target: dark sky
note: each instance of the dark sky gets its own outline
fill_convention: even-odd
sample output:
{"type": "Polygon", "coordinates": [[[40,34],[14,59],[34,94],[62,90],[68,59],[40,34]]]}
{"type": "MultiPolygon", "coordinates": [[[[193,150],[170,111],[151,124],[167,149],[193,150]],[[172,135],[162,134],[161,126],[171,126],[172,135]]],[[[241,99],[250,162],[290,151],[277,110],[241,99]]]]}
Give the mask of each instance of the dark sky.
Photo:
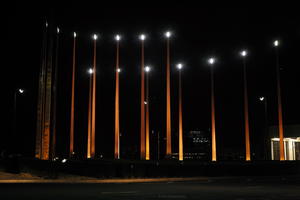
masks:
{"type": "Polygon", "coordinates": [[[76,150],[81,153],[85,152],[87,117],[88,80],[86,71],[92,62],[92,46],[91,33],[99,33],[97,60],[97,137],[97,152],[111,155],[113,148],[115,43],[113,39],[114,34],[119,33],[123,36],[121,43],[121,64],[122,70],[120,84],[120,121],[124,148],[137,148],[139,139],[139,66],[140,60],[138,34],[146,33],[148,37],[145,49],[146,63],[154,67],[150,78],[151,122],[151,130],[165,134],[165,42],[163,32],[170,29],[174,34],[171,40],[171,54],[172,130],[172,134],[177,135],[177,72],[174,65],[179,61],[185,64],[182,75],[183,83],[183,124],[185,133],[191,130],[208,130],[210,126],[210,71],[206,61],[209,56],[213,55],[217,57],[215,73],[216,117],[218,151],[228,149],[244,151],[243,118],[242,62],[238,52],[245,47],[249,52],[247,62],[251,140],[253,149],[262,145],[264,107],[257,97],[262,95],[268,97],[268,124],[277,124],[275,77],[275,53],[272,43],[275,38],[280,40],[280,58],[284,120],[285,124],[300,123],[299,88],[299,71],[300,19],[299,12],[291,5],[235,5],[171,3],[160,3],[153,1],[146,1],[138,5],[115,2],[108,4],[91,2],[83,3],[57,4],[53,3],[36,5],[14,2],[7,6],[7,11],[4,15],[5,25],[4,46],[6,50],[2,67],[3,72],[14,75],[9,77],[4,74],[6,96],[4,128],[2,133],[1,148],[11,149],[16,145],[16,151],[29,155],[33,155],[34,147],[38,77],[44,20],[52,18],[60,27],[58,112],[58,152],[62,155],[67,153],[69,124],[72,48],[72,31],[78,32],[78,49],[77,60],[75,136],[76,150]],[[17,98],[18,124],[17,135],[11,135],[13,90],[18,87],[25,87],[26,94],[17,98]],[[20,138],[15,142],[16,137],[20,138]]]}

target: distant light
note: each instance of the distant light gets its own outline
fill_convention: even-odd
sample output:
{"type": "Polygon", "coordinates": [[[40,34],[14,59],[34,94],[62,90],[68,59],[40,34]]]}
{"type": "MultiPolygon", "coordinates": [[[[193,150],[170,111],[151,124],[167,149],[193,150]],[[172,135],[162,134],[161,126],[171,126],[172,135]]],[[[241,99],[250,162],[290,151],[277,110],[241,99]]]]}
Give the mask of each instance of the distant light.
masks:
{"type": "Polygon", "coordinates": [[[144,104],[147,105],[147,101],[144,101],[144,104]]]}
{"type": "Polygon", "coordinates": [[[46,26],[47,27],[48,27],[48,23],[47,20],[45,24],[46,26]]]}
{"type": "Polygon", "coordinates": [[[88,71],[89,74],[93,74],[93,69],[91,68],[89,68],[88,71]]]}
{"type": "Polygon", "coordinates": [[[208,63],[212,65],[213,64],[215,63],[215,58],[209,58],[208,61],[208,63]]]}
{"type": "Polygon", "coordinates": [[[151,69],[151,67],[147,66],[145,68],[146,73],[147,71],[148,73],[151,69]]]}
{"type": "Polygon", "coordinates": [[[274,41],[274,45],[275,47],[279,46],[279,41],[277,40],[274,41]]]}
{"type": "Polygon", "coordinates": [[[61,32],[60,31],[59,27],[57,27],[57,33],[61,32]]]}
{"type": "Polygon", "coordinates": [[[118,68],[117,71],[119,74],[121,72],[121,68],[118,68]]]}
{"type": "Polygon", "coordinates": [[[19,93],[22,94],[24,93],[24,90],[22,89],[18,89],[19,93]]]}
{"type": "Polygon", "coordinates": [[[264,101],[265,97],[259,97],[260,102],[261,101],[264,101]]]}
{"type": "Polygon", "coordinates": [[[74,39],[77,35],[76,32],[73,33],[74,39]]]}
{"type": "Polygon", "coordinates": [[[146,38],[147,37],[143,34],[142,34],[139,36],[140,40],[144,41],[146,38]]]}
{"type": "Polygon", "coordinates": [[[94,40],[97,40],[98,37],[97,34],[94,34],[93,37],[94,40]]]}
{"type": "Polygon", "coordinates": [[[168,30],[165,34],[166,37],[169,38],[171,37],[171,32],[169,31],[168,30]]]}
{"type": "Polygon", "coordinates": [[[120,35],[116,35],[115,38],[115,40],[120,41],[121,40],[121,36],[120,35]]]}
{"type": "Polygon", "coordinates": [[[183,66],[180,62],[179,64],[178,62],[177,67],[180,71],[181,70],[183,66]]]}
{"type": "Polygon", "coordinates": [[[64,159],[60,162],[65,163],[67,162],[67,159],[64,159]]]}
{"type": "Polygon", "coordinates": [[[242,50],[244,51],[241,51],[240,55],[241,53],[241,56],[245,57],[247,55],[247,51],[246,50],[242,50]]]}

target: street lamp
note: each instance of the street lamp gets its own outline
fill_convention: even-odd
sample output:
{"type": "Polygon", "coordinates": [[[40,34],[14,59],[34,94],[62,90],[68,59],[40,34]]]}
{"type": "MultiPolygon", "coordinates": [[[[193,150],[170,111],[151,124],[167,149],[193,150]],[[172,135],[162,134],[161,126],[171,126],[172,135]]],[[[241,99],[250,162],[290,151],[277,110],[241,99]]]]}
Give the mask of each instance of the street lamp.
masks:
{"type": "Polygon", "coordinates": [[[246,60],[247,52],[248,51],[244,50],[240,52],[241,57],[242,55],[243,61],[243,69],[244,87],[244,110],[245,128],[245,137],[246,155],[246,161],[250,161],[251,159],[250,144],[249,127],[249,122],[248,105],[248,100],[247,83],[246,65],[246,60]]]}
{"type": "Polygon", "coordinates": [[[264,138],[265,142],[264,149],[265,159],[267,159],[268,155],[267,151],[267,147],[269,147],[269,143],[268,141],[269,139],[268,134],[269,136],[268,131],[268,113],[267,102],[267,98],[263,96],[261,96],[260,98],[259,96],[259,101],[263,103],[264,103],[264,116],[265,124],[264,122],[265,136],[264,138]]]}
{"type": "Polygon", "coordinates": [[[180,62],[178,65],[177,63],[177,68],[179,72],[179,81],[178,85],[179,91],[178,90],[179,98],[179,161],[183,161],[183,138],[182,121],[182,96],[181,79],[181,71],[183,66],[180,62]]]}
{"type": "Polygon", "coordinates": [[[145,144],[146,146],[145,139],[145,104],[144,106],[145,98],[145,79],[144,75],[145,77],[144,71],[145,73],[144,56],[144,42],[146,38],[145,34],[141,34],[139,37],[139,38],[141,41],[141,93],[140,110],[141,108],[140,118],[141,122],[140,123],[140,158],[141,160],[145,160],[146,157],[145,152],[146,154],[146,149],[145,144]]]}
{"type": "Polygon", "coordinates": [[[72,83],[71,100],[71,105],[70,130],[70,142],[69,153],[69,157],[71,157],[75,154],[73,154],[74,150],[74,113],[75,107],[74,109],[75,103],[75,75],[76,57],[76,32],[73,32],[73,55],[72,72],[72,83]]]}
{"type": "Polygon", "coordinates": [[[145,159],[148,160],[150,160],[150,137],[149,116],[149,74],[151,70],[151,67],[147,66],[145,66],[146,78],[146,101],[145,105],[146,117],[145,115],[146,121],[146,132],[145,130],[146,136],[146,155],[145,159]]]}
{"type": "Polygon", "coordinates": [[[168,31],[166,33],[165,31],[165,36],[167,39],[167,45],[166,70],[166,138],[167,142],[166,147],[166,156],[169,157],[170,157],[172,152],[171,139],[171,110],[170,91],[170,41],[171,33],[172,32],[168,31]]]}
{"type": "Polygon", "coordinates": [[[276,66],[277,84],[277,97],[278,107],[278,111],[279,135],[279,141],[280,157],[280,161],[284,161],[285,160],[284,151],[284,140],[283,142],[284,136],[283,124],[282,109],[281,93],[280,76],[279,57],[278,49],[279,45],[279,41],[277,40],[275,40],[273,44],[274,44],[276,57],[276,66]]]}
{"type": "Polygon", "coordinates": [[[119,73],[121,70],[119,67],[119,41],[121,40],[121,36],[120,35],[116,35],[115,37],[116,43],[116,69],[115,75],[116,77],[116,81],[115,86],[116,84],[115,91],[115,141],[114,154],[114,158],[116,159],[120,159],[120,136],[119,117],[119,73]]]}
{"type": "Polygon", "coordinates": [[[19,89],[15,89],[14,94],[14,99],[13,112],[14,110],[13,115],[13,131],[14,137],[16,137],[17,123],[17,98],[18,94],[21,95],[23,95],[25,91],[24,89],[20,88],[19,89]]]}
{"type": "Polygon", "coordinates": [[[216,161],[217,158],[216,153],[216,139],[215,122],[215,107],[214,90],[214,75],[213,66],[215,62],[215,59],[216,58],[212,57],[208,59],[208,63],[211,67],[211,122],[212,140],[212,161],[216,161]]]}

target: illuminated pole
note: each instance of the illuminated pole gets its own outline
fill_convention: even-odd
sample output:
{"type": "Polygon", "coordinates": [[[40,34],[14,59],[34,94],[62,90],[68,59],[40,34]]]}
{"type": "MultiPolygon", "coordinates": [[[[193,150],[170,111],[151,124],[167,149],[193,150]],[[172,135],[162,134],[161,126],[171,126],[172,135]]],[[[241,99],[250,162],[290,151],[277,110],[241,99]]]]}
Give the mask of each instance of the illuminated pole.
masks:
{"type": "Polygon", "coordinates": [[[249,122],[248,105],[248,100],[247,83],[246,65],[246,61],[247,51],[243,50],[240,54],[243,58],[243,69],[244,87],[244,110],[245,128],[245,137],[246,155],[246,161],[250,161],[251,159],[250,144],[249,127],[249,122]]]}
{"type": "Polygon", "coordinates": [[[146,77],[146,99],[145,103],[146,111],[146,142],[146,160],[150,160],[150,137],[149,116],[149,73],[151,69],[149,66],[147,66],[145,67],[146,77]]]}
{"type": "Polygon", "coordinates": [[[282,115],[282,111],[281,94],[280,77],[279,57],[278,50],[279,42],[277,39],[275,42],[274,40],[274,45],[276,52],[276,63],[277,81],[277,89],[278,107],[278,114],[279,132],[279,137],[280,155],[280,161],[284,161],[285,160],[284,151],[284,140],[283,142],[284,137],[283,122],[282,115]]]}
{"type": "Polygon", "coordinates": [[[98,37],[95,33],[93,37],[94,39],[94,48],[93,65],[93,79],[92,96],[92,119],[91,136],[91,157],[94,158],[95,154],[95,132],[96,108],[96,43],[98,37]]]}
{"type": "Polygon", "coordinates": [[[141,103],[140,101],[141,109],[141,118],[140,143],[140,156],[141,160],[145,160],[146,155],[145,154],[145,104],[144,106],[145,100],[145,91],[144,68],[144,41],[146,37],[142,34],[141,36],[140,34],[141,46],[141,103]]]}
{"type": "Polygon", "coordinates": [[[118,34],[117,36],[116,34],[115,39],[117,41],[116,52],[116,73],[115,71],[116,76],[116,80],[115,97],[115,147],[114,158],[116,159],[120,159],[120,154],[119,150],[120,144],[120,138],[119,121],[119,74],[120,70],[119,65],[119,42],[121,38],[118,34]]]}
{"type": "Polygon", "coordinates": [[[179,82],[178,86],[179,90],[178,92],[179,96],[179,161],[183,161],[183,136],[182,119],[182,93],[181,78],[181,74],[182,64],[179,63],[177,66],[179,73],[179,82]]]}
{"type": "Polygon", "coordinates": [[[17,137],[17,96],[18,94],[22,94],[24,93],[24,89],[20,89],[22,88],[15,90],[14,93],[14,105],[13,110],[14,108],[13,112],[14,110],[13,117],[13,137],[17,137]]]}
{"type": "Polygon", "coordinates": [[[212,161],[216,161],[217,160],[216,151],[216,139],[215,122],[215,107],[214,90],[214,77],[213,64],[215,63],[215,59],[214,58],[210,58],[208,61],[208,62],[211,66],[211,124],[212,142],[212,161]]]}
{"type": "Polygon", "coordinates": [[[92,78],[93,70],[91,67],[88,71],[88,72],[90,76],[89,91],[89,95],[88,112],[88,134],[87,151],[87,158],[91,158],[91,129],[92,125],[91,121],[92,117],[92,78]]]}
{"type": "Polygon", "coordinates": [[[70,125],[70,142],[69,157],[71,157],[74,151],[74,108],[75,84],[75,64],[76,46],[76,34],[74,31],[73,36],[74,36],[73,43],[73,59],[72,76],[72,83],[71,106],[71,115],[70,120],[71,118],[70,125]]]}
{"type": "Polygon", "coordinates": [[[170,43],[171,31],[170,33],[169,31],[165,33],[165,35],[167,39],[167,57],[166,76],[166,138],[167,142],[166,147],[166,156],[169,157],[170,157],[172,152],[171,139],[171,111],[170,92],[170,43]]]}

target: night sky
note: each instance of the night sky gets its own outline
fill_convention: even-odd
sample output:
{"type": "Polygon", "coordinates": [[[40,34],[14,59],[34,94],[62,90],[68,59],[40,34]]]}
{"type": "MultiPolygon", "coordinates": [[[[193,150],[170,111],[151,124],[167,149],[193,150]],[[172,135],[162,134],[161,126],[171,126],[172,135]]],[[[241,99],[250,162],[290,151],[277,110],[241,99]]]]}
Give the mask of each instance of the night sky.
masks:
{"type": "MultiPolygon", "coordinates": [[[[178,3],[167,3],[163,4],[151,1],[138,4],[95,4],[91,3],[62,5],[51,3],[51,6],[20,3],[14,2],[7,6],[7,13],[4,17],[5,23],[4,46],[6,50],[2,62],[2,77],[6,91],[3,116],[5,116],[1,133],[0,148],[30,156],[34,155],[35,127],[39,69],[41,64],[41,55],[42,33],[45,20],[52,18],[60,28],[59,60],[57,153],[61,156],[67,155],[69,126],[72,58],[72,32],[76,31],[78,35],[77,51],[75,109],[75,151],[82,156],[86,148],[87,126],[88,76],[86,72],[92,63],[92,33],[98,33],[100,37],[97,43],[97,77],[96,154],[105,154],[109,159],[113,154],[114,114],[114,100],[115,34],[121,34],[120,65],[122,69],[120,76],[120,111],[121,141],[124,148],[132,152],[138,149],[140,116],[139,104],[140,96],[140,43],[137,36],[144,32],[148,37],[145,43],[145,64],[153,66],[150,77],[150,129],[165,135],[165,59],[166,41],[162,34],[169,29],[174,33],[171,39],[171,70],[172,134],[177,136],[178,124],[177,95],[178,73],[174,66],[178,62],[185,63],[182,74],[183,88],[183,120],[184,134],[191,130],[210,130],[210,69],[207,63],[207,58],[214,55],[217,59],[215,67],[216,127],[218,153],[228,151],[244,151],[242,62],[239,51],[245,48],[249,51],[247,62],[251,146],[255,152],[263,145],[262,139],[264,119],[264,105],[258,100],[258,96],[266,96],[268,100],[268,125],[277,124],[277,116],[275,52],[272,43],[275,39],[281,40],[279,49],[281,73],[284,125],[300,123],[299,71],[300,21],[299,11],[291,5],[278,5],[274,6],[266,5],[202,5],[178,3]],[[17,97],[17,135],[12,135],[13,90],[19,87],[26,89],[25,95],[17,97]]],[[[178,151],[174,145],[173,151],[178,151]]]]}

